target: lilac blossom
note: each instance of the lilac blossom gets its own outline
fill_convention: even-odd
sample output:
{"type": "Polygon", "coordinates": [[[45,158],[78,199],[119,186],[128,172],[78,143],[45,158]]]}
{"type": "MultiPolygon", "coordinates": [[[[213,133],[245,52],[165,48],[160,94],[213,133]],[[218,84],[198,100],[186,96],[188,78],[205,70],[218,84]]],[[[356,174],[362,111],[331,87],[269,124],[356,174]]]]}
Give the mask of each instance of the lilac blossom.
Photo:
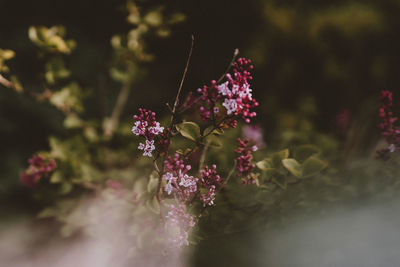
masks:
{"type": "Polygon", "coordinates": [[[189,238],[189,233],[194,226],[195,226],[195,222],[194,217],[185,211],[185,205],[181,204],[177,206],[171,205],[170,210],[166,218],[166,222],[165,226],[167,231],[171,234],[170,240],[173,245],[178,247],[185,246],[189,246],[188,236],[189,238]]]}
{"type": "Polygon", "coordinates": [[[155,149],[154,140],[156,136],[162,134],[164,130],[164,127],[161,127],[159,122],[155,121],[155,113],[149,110],[143,109],[139,109],[139,115],[134,115],[133,117],[136,121],[133,126],[132,131],[135,135],[140,136],[145,138],[145,143],[139,143],[138,149],[144,151],[143,156],[153,157],[152,153],[155,149]]]}

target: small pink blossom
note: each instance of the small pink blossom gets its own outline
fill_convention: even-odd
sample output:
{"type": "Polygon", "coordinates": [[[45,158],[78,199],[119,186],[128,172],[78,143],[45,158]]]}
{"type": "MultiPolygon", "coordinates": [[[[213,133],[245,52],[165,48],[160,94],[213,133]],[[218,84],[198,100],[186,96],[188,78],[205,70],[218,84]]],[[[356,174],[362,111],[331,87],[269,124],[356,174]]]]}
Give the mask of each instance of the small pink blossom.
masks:
{"type": "Polygon", "coordinates": [[[231,91],[230,91],[228,86],[229,82],[227,80],[226,82],[221,84],[217,86],[218,90],[218,92],[224,96],[231,95],[231,91]]]}
{"type": "Polygon", "coordinates": [[[155,144],[154,146],[156,136],[162,134],[164,130],[164,127],[161,127],[159,122],[155,121],[155,113],[149,110],[143,109],[139,109],[139,115],[134,115],[133,117],[136,121],[133,126],[132,131],[134,134],[145,138],[145,143],[139,143],[138,149],[144,151],[143,156],[153,157],[152,153],[155,149],[155,144]]]}
{"type": "Polygon", "coordinates": [[[251,174],[255,167],[255,164],[252,163],[253,157],[254,156],[250,153],[257,150],[257,146],[249,146],[249,139],[245,138],[246,139],[242,140],[239,137],[237,140],[238,144],[238,148],[234,151],[239,154],[239,155],[236,160],[237,160],[237,166],[238,176],[242,178],[243,180],[242,184],[253,184],[255,181],[252,179],[251,174]]]}
{"type": "Polygon", "coordinates": [[[43,178],[48,177],[52,171],[56,168],[56,164],[54,160],[52,159],[45,159],[43,156],[39,155],[33,155],[28,161],[30,165],[29,166],[25,171],[21,173],[20,177],[20,181],[25,185],[29,187],[35,187],[39,180],[43,178]]]}
{"type": "Polygon", "coordinates": [[[217,174],[216,169],[216,165],[212,165],[210,169],[207,165],[203,168],[205,169],[200,171],[200,183],[201,187],[208,190],[207,192],[200,195],[200,201],[204,202],[203,203],[203,206],[210,206],[214,205],[214,203],[216,192],[217,187],[221,187],[222,185],[222,181],[221,177],[217,174]]]}
{"type": "Polygon", "coordinates": [[[181,178],[179,185],[185,187],[189,189],[189,193],[190,191],[192,193],[197,191],[197,180],[199,179],[192,177],[194,176],[190,176],[186,174],[181,178]]]}
{"type": "Polygon", "coordinates": [[[379,110],[379,115],[382,121],[379,125],[379,127],[381,130],[381,134],[385,139],[388,145],[388,147],[377,151],[378,157],[385,159],[389,159],[389,154],[394,152],[400,150],[400,127],[394,124],[399,118],[394,115],[392,111],[393,101],[392,92],[388,91],[381,91],[381,100],[382,104],[379,110]]]}
{"type": "Polygon", "coordinates": [[[145,140],[145,143],[147,144],[139,143],[138,149],[144,151],[143,156],[153,157],[152,156],[152,152],[155,148],[154,144],[154,140],[145,140]]]}
{"type": "Polygon", "coordinates": [[[203,203],[203,206],[210,206],[214,205],[215,195],[216,197],[215,186],[213,185],[211,185],[208,192],[204,194],[201,194],[200,199],[203,203]]]}
{"type": "Polygon", "coordinates": [[[163,179],[167,181],[165,188],[165,190],[169,195],[173,192],[180,202],[186,202],[190,200],[194,196],[197,191],[198,178],[191,176],[186,173],[191,169],[191,165],[185,165],[178,153],[173,157],[169,157],[164,161],[165,169],[166,173],[163,175],[163,179]]]}
{"type": "Polygon", "coordinates": [[[185,207],[182,203],[176,207],[173,205],[170,206],[170,210],[166,218],[166,222],[165,226],[167,231],[171,234],[169,239],[172,245],[179,247],[184,246],[188,246],[189,244],[188,237],[191,230],[195,225],[195,221],[194,217],[185,211],[185,207]]]}
{"type": "Polygon", "coordinates": [[[233,114],[237,111],[238,107],[237,103],[235,99],[225,99],[224,103],[222,105],[227,109],[227,113],[228,115],[233,114]]]}

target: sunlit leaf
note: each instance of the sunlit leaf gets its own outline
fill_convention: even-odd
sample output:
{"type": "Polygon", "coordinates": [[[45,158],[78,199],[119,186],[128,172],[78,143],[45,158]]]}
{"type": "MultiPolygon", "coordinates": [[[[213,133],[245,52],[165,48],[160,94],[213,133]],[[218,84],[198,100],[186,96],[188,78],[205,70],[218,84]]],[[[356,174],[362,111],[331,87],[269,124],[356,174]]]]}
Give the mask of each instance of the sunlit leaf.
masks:
{"type": "Polygon", "coordinates": [[[293,175],[300,178],[302,177],[302,167],[300,163],[299,163],[294,159],[289,158],[291,159],[286,159],[282,160],[282,163],[285,168],[293,175]]]}
{"type": "Polygon", "coordinates": [[[282,162],[282,160],[287,159],[289,155],[289,150],[287,149],[283,149],[285,150],[282,150],[273,154],[272,157],[272,163],[275,168],[279,168],[281,166],[282,162]]]}
{"type": "Polygon", "coordinates": [[[222,147],[222,143],[218,137],[215,135],[211,134],[209,135],[205,138],[204,143],[205,143],[210,147],[216,148],[220,148],[222,147]]]}
{"type": "Polygon", "coordinates": [[[184,122],[180,124],[177,124],[176,127],[177,131],[181,133],[181,135],[188,139],[196,142],[200,137],[200,128],[196,123],[192,122],[184,122]]]}

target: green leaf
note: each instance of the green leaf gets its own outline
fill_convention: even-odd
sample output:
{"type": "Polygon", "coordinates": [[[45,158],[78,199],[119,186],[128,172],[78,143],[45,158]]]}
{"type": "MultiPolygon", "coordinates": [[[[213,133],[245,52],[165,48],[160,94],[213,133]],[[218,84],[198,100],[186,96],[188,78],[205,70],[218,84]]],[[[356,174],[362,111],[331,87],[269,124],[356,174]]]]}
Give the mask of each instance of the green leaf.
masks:
{"type": "Polygon", "coordinates": [[[299,178],[303,177],[302,176],[302,168],[301,164],[300,164],[294,159],[283,159],[282,162],[283,166],[293,175],[299,178]]]}
{"type": "Polygon", "coordinates": [[[314,157],[309,157],[302,165],[303,173],[302,177],[305,178],[315,175],[320,172],[327,167],[328,164],[326,162],[314,157]]]}
{"type": "Polygon", "coordinates": [[[302,164],[299,163],[299,162],[294,159],[286,159],[282,161],[283,165],[290,173],[299,178],[306,178],[314,175],[318,173],[328,166],[326,162],[314,157],[310,157],[302,164]]]}
{"type": "Polygon", "coordinates": [[[176,127],[177,131],[181,133],[181,135],[188,139],[193,141],[196,142],[200,137],[200,128],[196,123],[192,122],[184,122],[180,124],[177,124],[176,127]]]}
{"type": "Polygon", "coordinates": [[[0,49],[0,58],[4,60],[8,60],[14,57],[15,56],[15,52],[11,50],[6,50],[0,49]]]}
{"type": "Polygon", "coordinates": [[[299,161],[302,162],[306,160],[308,158],[312,156],[320,153],[321,151],[317,146],[309,144],[305,144],[307,145],[302,145],[295,148],[294,151],[294,158],[299,161]]]}
{"type": "Polygon", "coordinates": [[[68,129],[77,128],[82,127],[84,123],[75,113],[70,113],[72,114],[67,115],[64,121],[64,127],[68,129]]]}
{"type": "Polygon", "coordinates": [[[148,193],[152,193],[156,191],[158,185],[158,181],[157,174],[158,173],[154,172],[150,175],[149,181],[147,185],[147,189],[148,193]]]}
{"type": "Polygon", "coordinates": [[[60,171],[56,171],[51,175],[50,182],[53,183],[59,183],[63,181],[63,176],[61,172],[60,171]]]}
{"type": "Polygon", "coordinates": [[[265,158],[265,159],[256,163],[256,166],[261,170],[262,170],[264,178],[265,177],[269,177],[277,171],[276,167],[275,169],[272,163],[272,159],[270,158],[265,158]]]}
{"type": "Polygon", "coordinates": [[[205,138],[204,143],[206,143],[209,147],[216,148],[220,148],[222,147],[222,143],[218,137],[212,134],[210,135],[209,135],[205,138]]]}
{"type": "Polygon", "coordinates": [[[256,165],[259,169],[264,170],[273,169],[274,167],[272,161],[272,159],[270,158],[266,158],[261,161],[257,162],[256,165]]]}
{"type": "Polygon", "coordinates": [[[282,160],[287,159],[289,155],[289,150],[287,149],[283,149],[285,150],[282,150],[273,154],[272,157],[272,163],[275,168],[280,168],[282,163],[282,160]]]}

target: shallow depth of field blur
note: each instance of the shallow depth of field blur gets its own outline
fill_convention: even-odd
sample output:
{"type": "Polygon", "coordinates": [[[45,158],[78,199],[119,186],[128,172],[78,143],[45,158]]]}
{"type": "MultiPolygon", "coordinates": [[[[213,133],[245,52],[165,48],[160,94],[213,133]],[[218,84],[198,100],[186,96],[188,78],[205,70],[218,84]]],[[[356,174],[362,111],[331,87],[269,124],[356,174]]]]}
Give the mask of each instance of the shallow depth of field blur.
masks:
{"type": "MultiPolygon", "coordinates": [[[[126,105],[121,114],[119,127],[115,136],[102,151],[81,148],[78,142],[71,143],[67,157],[80,161],[99,153],[110,159],[116,171],[109,174],[112,180],[148,175],[151,167],[136,149],[139,140],[130,132],[133,125],[132,117],[140,106],[154,110],[162,123],[169,120],[167,103],[173,103],[185,65],[192,34],[195,40],[192,58],[182,92],[184,96],[223,74],[235,48],[240,49],[240,56],[252,59],[254,65],[253,94],[260,104],[252,124],[261,127],[263,135],[262,153],[266,154],[304,144],[317,146],[329,167],[317,175],[273,192],[258,190],[255,185],[243,186],[235,183],[216,199],[216,205],[207,211],[207,217],[199,223],[196,235],[202,236],[187,248],[184,259],[163,258],[161,249],[149,251],[143,258],[160,257],[159,266],[196,266],[395,266],[400,262],[399,213],[400,158],[395,154],[387,161],[376,159],[376,150],[386,146],[379,129],[380,90],[393,91],[393,112],[400,115],[400,37],[400,2],[394,0],[368,1],[262,0],[236,1],[187,0],[153,1],[137,0],[143,10],[155,10],[162,13],[164,18],[176,16],[177,21],[160,30],[159,36],[148,35],[144,48],[152,58],[139,63],[132,68],[135,73],[126,105]]],[[[46,101],[39,102],[0,85],[0,262],[5,261],[12,266],[51,266],[52,262],[61,262],[59,266],[105,266],[103,262],[114,262],[113,266],[131,266],[124,260],[119,261],[111,257],[124,257],[129,251],[129,241],[120,229],[128,229],[125,218],[109,219],[124,208],[118,202],[114,206],[94,199],[87,203],[79,190],[68,196],[68,205],[78,209],[83,205],[93,205],[92,212],[70,216],[72,226],[68,229],[52,218],[37,218],[38,214],[59,198],[21,185],[19,174],[28,166],[27,159],[38,151],[47,151],[52,140],[72,140],[78,131],[64,127],[65,114],[46,101]],[[104,234],[100,238],[80,240],[80,235],[67,233],[88,223],[104,234]],[[110,241],[115,245],[111,252],[106,248],[110,241]],[[41,248],[53,248],[46,254],[41,248]],[[8,255],[18,255],[11,260],[8,255]],[[83,260],[76,264],[75,258],[83,260]]],[[[83,97],[81,117],[94,125],[84,134],[94,138],[96,129],[101,129],[102,118],[111,116],[121,85],[112,66],[120,63],[110,41],[115,34],[125,34],[134,27],[127,22],[126,1],[62,0],[11,1],[0,0],[0,49],[12,49],[17,56],[6,63],[11,71],[28,91],[37,92],[43,87],[46,59],[28,37],[28,27],[63,25],[66,30],[66,38],[76,41],[76,49],[63,58],[73,80],[79,84],[83,97]]],[[[225,137],[221,150],[210,153],[207,165],[215,162],[224,175],[230,171],[237,138],[245,123],[241,123],[225,137]]],[[[94,164],[88,168],[88,177],[97,171],[94,164]]],[[[147,266],[147,259],[142,259],[136,266],[147,266]]]]}

